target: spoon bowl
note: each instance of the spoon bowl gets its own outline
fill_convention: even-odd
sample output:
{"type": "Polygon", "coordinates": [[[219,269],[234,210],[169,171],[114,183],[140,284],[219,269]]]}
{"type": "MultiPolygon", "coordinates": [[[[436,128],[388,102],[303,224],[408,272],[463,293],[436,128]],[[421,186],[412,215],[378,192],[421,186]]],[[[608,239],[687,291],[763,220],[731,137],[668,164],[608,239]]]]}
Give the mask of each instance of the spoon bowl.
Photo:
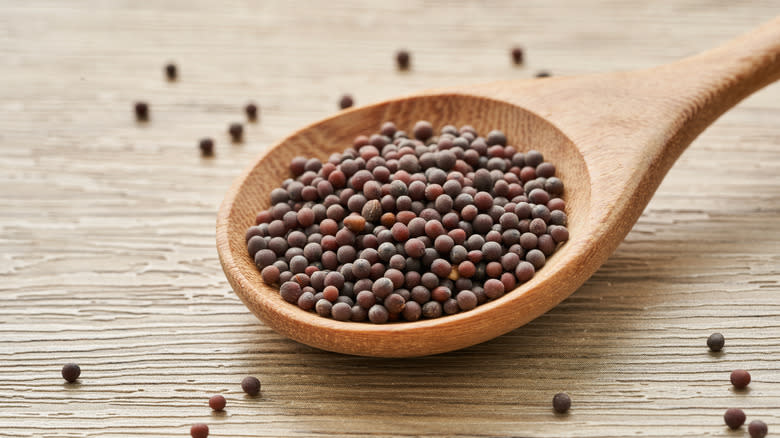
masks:
{"type": "Polygon", "coordinates": [[[266,150],[233,184],[220,207],[217,226],[217,245],[222,266],[232,287],[249,309],[276,331],[299,342],[327,350],[349,354],[385,357],[408,357],[440,353],[480,343],[510,331],[543,314],[570,295],[598,269],[630,230],[672,164],[692,140],[721,114],[743,98],[780,77],[780,19],[775,19],[753,32],[719,48],[679,62],[649,70],[578,77],[514,81],[431,91],[346,111],[299,130],[266,150]],[[391,121],[408,132],[417,120],[429,120],[436,130],[446,124],[474,126],[481,133],[500,128],[520,151],[537,149],[556,166],[556,174],[564,183],[570,238],[531,279],[503,296],[466,312],[434,319],[380,325],[327,319],[283,301],[275,287],[265,285],[246,248],[245,231],[253,224],[256,213],[270,206],[269,193],[290,176],[289,163],[294,156],[317,157],[325,161],[330,154],[343,151],[357,135],[375,132],[384,121],[391,121]]]}

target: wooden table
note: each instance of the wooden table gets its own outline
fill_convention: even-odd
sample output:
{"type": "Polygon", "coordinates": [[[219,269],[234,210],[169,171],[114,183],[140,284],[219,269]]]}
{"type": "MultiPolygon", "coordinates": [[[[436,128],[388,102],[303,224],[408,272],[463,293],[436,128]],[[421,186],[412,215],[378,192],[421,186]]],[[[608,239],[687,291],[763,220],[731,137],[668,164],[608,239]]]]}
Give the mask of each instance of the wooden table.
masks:
{"type": "Polygon", "coordinates": [[[568,300],[532,323],[485,344],[439,356],[400,360],[348,357],[303,346],[275,334],[250,314],[230,289],[219,265],[214,242],[215,211],[230,182],[261,150],[293,129],[334,113],[341,93],[351,92],[359,105],[429,87],[531,76],[543,69],[566,75],[652,66],[695,53],[742,33],[780,12],[773,1],[718,2],[672,1],[635,4],[603,1],[475,2],[306,2],[194,1],[116,2],[3,1],[0,22],[0,437],[187,436],[191,423],[207,422],[214,437],[287,436],[521,436],[526,437],[747,436],[724,428],[722,416],[727,407],[744,407],[749,419],[763,419],[774,432],[780,428],[780,87],[776,83],[743,102],[704,133],[679,160],[629,236],[599,272],[568,300]],[[227,123],[243,120],[242,106],[251,99],[261,104],[262,121],[246,125],[246,143],[236,146],[227,141],[227,123]],[[730,370],[747,368],[754,376],[749,391],[735,391],[729,384],[730,370]],[[571,413],[560,417],[551,411],[551,396],[565,390],[574,398],[571,413]],[[257,375],[264,384],[261,398],[245,397],[238,384],[245,375],[257,375]],[[404,46],[412,51],[413,71],[400,75],[394,68],[394,52],[404,46]],[[75,361],[83,368],[80,384],[63,384],[59,367],[75,361]],[[151,122],[137,125],[130,107],[139,98],[151,104],[151,122]],[[704,340],[716,330],[727,337],[723,354],[708,353],[704,340]],[[201,159],[196,142],[209,135],[217,140],[216,158],[201,159]],[[206,400],[219,392],[229,399],[225,414],[212,414],[206,400]],[[512,66],[508,51],[515,43],[527,48],[524,67],[512,66]],[[180,81],[164,81],[162,66],[171,59],[180,66],[180,81]]]}

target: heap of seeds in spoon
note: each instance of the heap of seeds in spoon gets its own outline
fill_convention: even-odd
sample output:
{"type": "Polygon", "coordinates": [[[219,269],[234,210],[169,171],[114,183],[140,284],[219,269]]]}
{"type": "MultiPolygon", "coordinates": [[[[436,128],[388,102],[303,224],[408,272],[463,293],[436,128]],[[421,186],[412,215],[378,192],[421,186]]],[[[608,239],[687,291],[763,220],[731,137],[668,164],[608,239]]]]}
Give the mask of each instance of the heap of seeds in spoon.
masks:
{"type": "Polygon", "coordinates": [[[411,136],[388,121],[377,134],[356,137],[351,148],[332,155],[325,163],[315,158],[295,157],[290,164],[291,177],[271,192],[271,208],[257,213],[256,222],[246,233],[248,249],[266,283],[278,286],[283,299],[302,308],[341,321],[412,321],[468,311],[483,303],[497,299],[529,279],[568,237],[562,181],[555,176],[556,168],[536,150],[521,151],[507,143],[506,135],[495,129],[482,138],[472,126],[444,126],[437,137],[430,122],[416,122],[411,136]]]}

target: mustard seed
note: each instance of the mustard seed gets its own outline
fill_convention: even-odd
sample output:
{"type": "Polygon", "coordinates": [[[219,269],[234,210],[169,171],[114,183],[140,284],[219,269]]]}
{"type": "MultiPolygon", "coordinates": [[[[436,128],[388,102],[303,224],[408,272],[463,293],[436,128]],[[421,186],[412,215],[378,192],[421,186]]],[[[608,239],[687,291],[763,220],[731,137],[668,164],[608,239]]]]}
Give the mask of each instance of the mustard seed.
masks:
{"type": "Polygon", "coordinates": [[[66,363],[62,368],[61,372],[62,376],[68,383],[72,383],[76,382],[80,375],[81,370],[78,364],[72,363],[66,363]]]}
{"type": "Polygon", "coordinates": [[[724,416],[724,420],[727,426],[731,429],[735,430],[741,427],[744,423],[746,419],[745,413],[741,409],[735,408],[730,408],[725,412],[724,416]]]}
{"type": "Polygon", "coordinates": [[[204,138],[199,141],[199,148],[203,157],[210,157],[214,155],[214,141],[210,138],[204,138]]]}
{"type": "Polygon", "coordinates": [[[710,350],[714,352],[718,352],[721,351],[725,343],[725,339],[723,335],[719,333],[714,333],[709,336],[707,340],[707,344],[710,350]]]}
{"type": "Polygon", "coordinates": [[[745,370],[738,369],[731,372],[730,379],[733,386],[737,389],[742,389],[746,388],[749,384],[751,380],[751,375],[745,370]]]}
{"type": "Polygon", "coordinates": [[[166,76],[169,81],[175,81],[177,78],[177,73],[178,73],[176,64],[170,63],[165,66],[164,70],[166,76]]]}
{"type": "Polygon", "coordinates": [[[226,405],[226,400],[224,396],[220,395],[213,395],[209,400],[209,406],[215,411],[223,411],[226,405]]]}
{"type": "Polygon", "coordinates": [[[231,138],[234,143],[239,143],[243,141],[243,126],[239,123],[231,123],[228,128],[228,132],[231,138]]]}
{"type": "Polygon", "coordinates": [[[253,376],[247,376],[242,380],[241,385],[243,391],[247,394],[251,396],[256,396],[260,393],[261,385],[260,380],[253,376]]]}
{"type": "Polygon", "coordinates": [[[553,407],[556,412],[561,414],[566,413],[570,409],[571,405],[571,399],[569,395],[565,393],[561,392],[556,394],[553,398],[553,407]]]}
{"type": "Polygon", "coordinates": [[[768,429],[767,424],[760,420],[752,420],[748,427],[748,431],[751,437],[752,438],[763,438],[768,434],[768,429]]]}
{"type": "Polygon", "coordinates": [[[514,64],[519,65],[523,64],[523,51],[521,47],[514,47],[511,51],[511,57],[514,63],[514,64]]]}
{"type": "Polygon", "coordinates": [[[354,104],[354,100],[352,96],[348,94],[343,94],[339,101],[339,105],[340,109],[345,109],[353,106],[354,104]]]}
{"type": "Polygon", "coordinates": [[[399,50],[396,54],[396,61],[398,69],[404,71],[410,68],[411,57],[409,51],[405,50],[399,50]]]}
{"type": "Polygon", "coordinates": [[[368,317],[371,322],[377,324],[386,323],[389,318],[389,313],[385,307],[378,304],[374,304],[368,311],[368,317]]]}
{"type": "Polygon", "coordinates": [[[148,121],[149,117],[149,105],[145,102],[139,101],[134,104],[134,110],[137,121],[143,122],[148,121]]]}
{"type": "Polygon", "coordinates": [[[192,438],[207,438],[209,434],[209,429],[207,425],[202,423],[198,423],[191,426],[190,433],[192,438]]]}
{"type": "Polygon", "coordinates": [[[256,122],[258,119],[258,115],[259,111],[258,107],[255,103],[251,102],[245,106],[244,110],[248,120],[251,122],[256,122]]]}

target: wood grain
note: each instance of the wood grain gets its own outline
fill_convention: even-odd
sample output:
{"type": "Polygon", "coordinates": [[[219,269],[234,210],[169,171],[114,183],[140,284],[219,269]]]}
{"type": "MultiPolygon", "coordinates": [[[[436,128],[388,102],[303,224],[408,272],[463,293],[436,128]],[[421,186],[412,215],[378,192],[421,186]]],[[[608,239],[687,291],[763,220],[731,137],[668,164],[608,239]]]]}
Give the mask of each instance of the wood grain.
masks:
{"type": "Polygon", "coordinates": [[[338,1],[297,3],[199,2],[110,3],[86,1],[3,2],[0,17],[0,182],[0,437],[187,436],[190,423],[208,421],[214,436],[594,436],[745,436],[721,424],[726,407],[744,407],[749,420],[761,418],[775,431],[780,425],[780,297],[780,226],[779,89],[775,84],[739,104],[702,134],[676,163],[634,228],[611,258],[580,290],[544,316],[502,337],[458,352],[409,360],[365,359],[323,352],[283,338],[258,322],[230,290],[218,263],[214,242],[215,210],[232,180],[263,148],[303,125],[333,113],[341,92],[352,92],[360,105],[427,88],[531,76],[540,68],[558,75],[650,67],[698,52],[777,15],[775,2],[656,2],[640,5],[605,2],[465,2],[415,1],[399,4],[338,1]],[[261,123],[247,126],[247,143],[231,146],[226,135],[227,123],[242,120],[241,106],[251,98],[262,106],[261,123]],[[575,402],[568,417],[553,416],[549,401],[558,390],[568,390],[575,402]],[[244,398],[238,384],[245,374],[259,375],[265,388],[260,399],[244,398]],[[754,378],[747,393],[732,391],[727,374],[736,367],[750,370],[754,378]],[[392,52],[401,46],[413,50],[412,73],[400,75],[392,67],[392,52]],[[68,360],[82,364],[81,385],[64,386],[58,370],[68,360]],[[150,101],[152,120],[137,126],[129,109],[136,98],[150,101]],[[712,331],[723,332],[728,342],[723,354],[708,354],[703,342],[712,331]],[[215,136],[218,156],[202,161],[196,148],[198,138],[215,136]],[[226,415],[210,415],[206,398],[220,391],[229,399],[226,415]],[[527,47],[527,65],[511,67],[507,48],[517,42],[527,47]],[[165,83],[161,66],[171,58],[180,65],[181,81],[165,83]]]}

